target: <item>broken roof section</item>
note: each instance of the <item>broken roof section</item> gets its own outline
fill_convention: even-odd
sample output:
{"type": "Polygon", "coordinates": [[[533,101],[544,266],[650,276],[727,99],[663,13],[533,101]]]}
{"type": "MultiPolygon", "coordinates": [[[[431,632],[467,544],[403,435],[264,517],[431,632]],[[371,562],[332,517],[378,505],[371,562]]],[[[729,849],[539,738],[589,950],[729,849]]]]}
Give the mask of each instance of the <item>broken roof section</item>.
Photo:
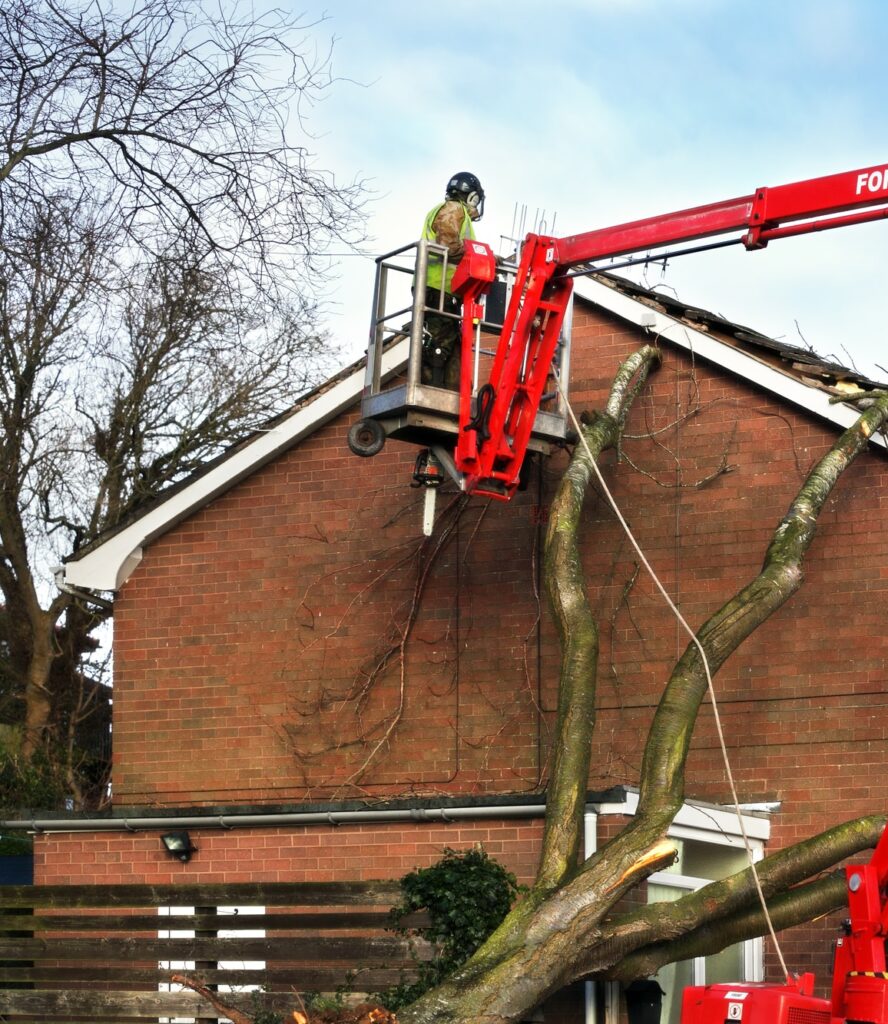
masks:
{"type": "MultiPolygon", "coordinates": [[[[836,399],[862,391],[887,387],[805,350],[779,342],[713,314],[642,287],[617,276],[603,273],[577,280],[576,296],[592,305],[642,329],[663,343],[673,344],[845,430],[859,415],[857,409],[836,399]]],[[[114,591],[120,588],[141,560],[143,549],[162,534],[356,404],[364,387],[364,359],[347,367],[259,431],[233,445],[193,475],[166,489],[118,526],[79,551],[63,566],[61,583],[93,591],[114,591]]],[[[392,344],[384,356],[383,374],[395,374],[406,365],[408,345],[406,339],[392,344]]],[[[873,437],[873,444],[888,448],[883,437],[873,437]]]]}
{"type": "Polygon", "coordinates": [[[799,378],[810,386],[824,389],[837,396],[852,391],[885,389],[888,385],[871,379],[855,370],[823,357],[811,349],[768,337],[753,329],[736,324],[720,315],[683,302],[679,298],[659,293],[613,274],[601,273],[594,277],[642,303],[658,309],[703,331],[716,332],[726,340],[732,339],[738,349],[753,353],[799,378]]]}

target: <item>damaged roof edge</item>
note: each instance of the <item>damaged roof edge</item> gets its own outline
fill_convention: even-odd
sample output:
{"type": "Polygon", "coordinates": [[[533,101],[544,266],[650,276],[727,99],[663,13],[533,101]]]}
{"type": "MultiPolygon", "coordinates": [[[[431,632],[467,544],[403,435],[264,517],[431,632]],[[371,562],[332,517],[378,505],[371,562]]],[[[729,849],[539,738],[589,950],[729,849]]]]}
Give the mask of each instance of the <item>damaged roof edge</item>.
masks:
{"type": "MultiPolygon", "coordinates": [[[[845,430],[858,420],[860,412],[846,403],[830,403],[830,395],[730,344],[673,316],[660,312],[656,307],[625,294],[617,287],[592,278],[585,278],[577,282],[576,295],[624,320],[649,332],[653,340],[661,338],[737,376],[845,430]]],[[[875,446],[888,450],[885,437],[880,434],[869,439],[875,446]]]]}
{"type": "MultiPolygon", "coordinates": [[[[231,455],[219,459],[209,470],[179,484],[139,516],[116,529],[67,561],[60,580],[69,586],[91,591],[117,591],[141,561],[143,547],[356,403],[363,389],[365,372],[363,362],[331,387],[321,389],[317,397],[276,421],[271,429],[236,447],[231,455]]],[[[846,404],[831,404],[828,394],[813,387],[726,342],[621,290],[617,279],[579,278],[576,283],[576,296],[650,333],[652,338],[661,338],[843,429],[853,424],[860,413],[846,404]]],[[[408,346],[406,339],[391,346],[384,354],[382,371],[385,376],[406,365],[408,346]]],[[[886,449],[886,439],[880,435],[870,439],[874,445],[886,449]]]]}

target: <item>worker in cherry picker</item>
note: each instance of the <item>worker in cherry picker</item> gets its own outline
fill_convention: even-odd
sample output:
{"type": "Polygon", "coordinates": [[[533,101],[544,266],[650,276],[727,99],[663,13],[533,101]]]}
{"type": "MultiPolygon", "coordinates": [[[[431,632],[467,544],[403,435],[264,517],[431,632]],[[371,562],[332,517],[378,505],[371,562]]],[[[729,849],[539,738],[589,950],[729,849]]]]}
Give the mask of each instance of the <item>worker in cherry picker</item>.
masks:
{"type": "Polygon", "coordinates": [[[423,383],[458,390],[460,373],[460,317],[462,310],[462,300],[452,292],[452,277],[463,254],[465,239],[474,239],[473,222],[480,219],[483,213],[484,191],[478,178],[470,172],[459,172],[450,177],[445,190],[445,199],[430,210],[424,221],[422,237],[447,248],[446,274],[442,254],[429,251],[425,301],[426,308],[421,377],[423,383]],[[452,314],[448,317],[429,310],[452,314]]]}

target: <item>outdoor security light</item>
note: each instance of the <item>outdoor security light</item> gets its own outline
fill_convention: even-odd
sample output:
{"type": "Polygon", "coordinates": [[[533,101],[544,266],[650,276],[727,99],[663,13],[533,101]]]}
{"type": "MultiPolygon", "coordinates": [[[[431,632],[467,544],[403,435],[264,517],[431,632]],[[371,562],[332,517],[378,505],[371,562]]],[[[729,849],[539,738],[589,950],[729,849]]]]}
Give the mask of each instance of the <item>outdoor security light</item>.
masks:
{"type": "Polygon", "coordinates": [[[191,855],[198,849],[192,844],[188,831],[173,831],[165,834],[161,836],[161,842],[169,855],[175,857],[183,862],[187,862],[191,859],[191,855]]]}

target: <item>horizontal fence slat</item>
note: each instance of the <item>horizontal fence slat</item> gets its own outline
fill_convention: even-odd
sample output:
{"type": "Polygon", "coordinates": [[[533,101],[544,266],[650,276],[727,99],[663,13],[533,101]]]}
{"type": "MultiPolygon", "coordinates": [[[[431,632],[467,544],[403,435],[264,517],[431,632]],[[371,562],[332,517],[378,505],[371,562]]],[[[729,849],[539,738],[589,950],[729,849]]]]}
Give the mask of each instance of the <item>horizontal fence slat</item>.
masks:
{"type": "Polygon", "coordinates": [[[250,905],[283,906],[391,905],[399,899],[400,889],[397,881],[377,881],[329,882],[273,882],[146,885],[142,884],[98,885],[0,886],[0,908],[40,908],[109,907],[250,905]]]}
{"type": "Polygon", "coordinates": [[[374,963],[409,960],[410,956],[408,943],[403,939],[392,936],[354,937],[332,936],[253,938],[128,938],[114,937],[90,939],[0,939],[0,960],[10,961],[46,959],[53,960],[87,960],[100,959],[106,961],[184,960],[271,960],[320,962],[328,960],[337,962],[374,963]]]}
{"type": "MultiPolygon", "coordinates": [[[[38,932],[47,931],[76,931],[129,932],[192,929],[202,931],[234,929],[263,929],[267,931],[287,929],[384,929],[389,919],[388,910],[374,911],[308,912],[303,913],[183,914],[168,915],[146,914],[120,915],[70,914],[24,916],[0,915],[0,931],[38,932]]],[[[405,925],[415,927],[429,922],[427,914],[413,914],[403,920],[405,925]]]]}
{"type": "Polygon", "coordinates": [[[356,970],[347,965],[329,967],[303,966],[245,969],[159,969],[122,964],[115,967],[49,967],[37,965],[33,967],[0,968],[0,984],[49,983],[55,986],[67,984],[103,984],[118,983],[119,988],[140,984],[169,984],[173,976],[186,974],[207,984],[219,984],[236,986],[259,985],[269,990],[330,991],[340,988],[361,992],[372,991],[395,984],[405,978],[413,979],[417,973],[415,966],[364,967],[356,970]]]}
{"type": "MultiPolygon", "coordinates": [[[[191,991],[165,992],[41,991],[0,990],[0,1015],[21,1014],[47,1017],[76,1014],[86,1016],[115,1016],[125,1019],[142,1019],[163,1016],[185,1016],[218,1018],[219,1014],[206,999],[191,991]]],[[[298,1000],[290,993],[261,993],[258,997],[264,1007],[271,1009],[298,1009],[298,1000]]],[[[222,996],[225,1001],[248,1010],[251,1006],[252,998],[249,994],[226,994],[222,996]]]]}

